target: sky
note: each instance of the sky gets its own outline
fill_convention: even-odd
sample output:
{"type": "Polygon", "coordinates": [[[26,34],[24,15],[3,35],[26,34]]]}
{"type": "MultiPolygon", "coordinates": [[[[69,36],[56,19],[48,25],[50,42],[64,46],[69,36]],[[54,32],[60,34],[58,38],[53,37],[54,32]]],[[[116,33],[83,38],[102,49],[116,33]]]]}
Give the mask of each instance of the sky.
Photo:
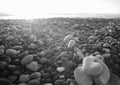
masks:
{"type": "Polygon", "coordinates": [[[85,13],[100,14],[98,13],[103,14],[103,13],[106,14],[116,14],[120,13],[120,0],[0,0],[0,13],[5,13],[17,16],[24,17],[43,17],[53,15],[57,15],[62,14],[60,15],[68,14],[72,14],[85,13]]]}

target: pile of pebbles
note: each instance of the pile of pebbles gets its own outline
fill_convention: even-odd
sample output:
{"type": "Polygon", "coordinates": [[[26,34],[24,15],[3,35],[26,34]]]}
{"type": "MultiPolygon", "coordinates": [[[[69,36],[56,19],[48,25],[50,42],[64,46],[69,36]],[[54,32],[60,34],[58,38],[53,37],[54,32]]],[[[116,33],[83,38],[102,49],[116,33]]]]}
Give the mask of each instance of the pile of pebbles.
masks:
{"type": "Polygon", "coordinates": [[[60,38],[55,41],[47,35],[42,35],[41,31],[42,38],[39,39],[37,35],[33,35],[31,34],[32,32],[27,30],[19,29],[14,29],[8,28],[6,29],[2,29],[2,31],[0,31],[0,83],[2,83],[2,85],[77,85],[75,81],[73,73],[74,73],[74,69],[80,64],[81,64],[84,57],[84,55],[92,55],[90,54],[97,56],[101,55],[104,56],[105,62],[108,66],[111,71],[120,77],[120,56],[119,51],[120,53],[119,46],[120,48],[119,42],[119,38],[114,37],[114,34],[119,31],[115,31],[113,28],[109,31],[105,29],[95,30],[93,34],[89,37],[89,35],[87,36],[83,36],[85,43],[82,42],[79,32],[76,36],[76,32],[72,32],[74,33],[68,35],[68,34],[64,35],[61,39],[58,35],[57,38],[60,38]],[[104,33],[106,34],[101,34],[104,33]]]}
{"type": "Polygon", "coordinates": [[[6,29],[3,31],[7,33],[1,34],[0,41],[1,45],[0,46],[0,83],[2,83],[2,85],[67,85],[71,83],[75,82],[73,74],[74,70],[74,68],[77,66],[76,59],[78,63],[78,59],[77,55],[73,57],[73,53],[75,54],[72,49],[75,45],[75,40],[73,40],[69,42],[68,40],[64,40],[63,44],[61,44],[61,46],[57,48],[52,49],[48,48],[46,50],[45,46],[45,42],[42,40],[38,40],[36,36],[35,35],[23,34],[22,33],[18,35],[16,30],[6,29]]]}

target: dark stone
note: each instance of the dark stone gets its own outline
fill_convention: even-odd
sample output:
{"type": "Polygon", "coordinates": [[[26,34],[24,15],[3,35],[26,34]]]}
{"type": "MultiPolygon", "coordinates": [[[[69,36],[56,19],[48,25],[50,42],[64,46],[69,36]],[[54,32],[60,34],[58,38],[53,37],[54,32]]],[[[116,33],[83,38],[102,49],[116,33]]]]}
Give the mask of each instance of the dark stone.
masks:
{"type": "Polygon", "coordinates": [[[3,85],[8,85],[12,83],[11,81],[4,78],[0,78],[0,84],[3,85]]]}

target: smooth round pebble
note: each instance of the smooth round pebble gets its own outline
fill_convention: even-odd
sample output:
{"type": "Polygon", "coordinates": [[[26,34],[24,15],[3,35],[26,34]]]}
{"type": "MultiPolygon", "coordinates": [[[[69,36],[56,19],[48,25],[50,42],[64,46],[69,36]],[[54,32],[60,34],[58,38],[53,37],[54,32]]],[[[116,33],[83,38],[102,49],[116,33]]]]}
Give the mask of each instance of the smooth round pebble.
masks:
{"type": "Polygon", "coordinates": [[[25,83],[30,80],[30,75],[26,74],[22,74],[19,78],[19,80],[21,83],[25,83]]]}
{"type": "Polygon", "coordinates": [[[51,83],[46,83],[43,85],[54,85],[51,83]]]}
{"type": "Polygon", "coordinates": [[[21,61],[21,64],[24,65],[32,61],[33,61],[33,55],[29,55],[25,56],[21,61]]]}
{"type": "Polygon", "coordinates": [[[27,68],[32,71],[36,71],[40,68],[37,62],[35,61],[32,62],[27,64],[26,67],[27,68]]]}
{"type": "Polygon", "coordinates": [[[35,80],[31,80],[26,84],[29,85],[41,85],[40,81],[37,79],[33,79],[35,80]]]}
{"type": "Polygon", "coordinates": [[[13,56],[17,54],[19,52],[13,49],[8,49],[7,48],[6,53],[8,56],[13,56]]]}
{"type": "Polygon", "coordinates": [[[65,67],[57,67],[57,71],[59,72],[63,72],[65,69],[65,67]]]}
{"type": "Polygon", "coordinates": [[[37,79],[41,77],[41,73],[39,72],[35,72],[31,74],[31,78],[33,79],[37,79]]]}

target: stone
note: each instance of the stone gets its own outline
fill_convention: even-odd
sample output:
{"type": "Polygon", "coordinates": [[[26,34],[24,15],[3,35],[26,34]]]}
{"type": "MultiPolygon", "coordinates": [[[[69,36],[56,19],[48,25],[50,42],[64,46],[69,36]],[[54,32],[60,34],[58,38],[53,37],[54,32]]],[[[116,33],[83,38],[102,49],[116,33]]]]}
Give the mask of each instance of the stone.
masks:
{"type": "Polygon", "coordinates": [[[35,80],[31,80],[26,84],[29,85],[41,85],[40,81],[37,79],[33,79],[35,80]]]}
{"type": "Polygon", "coordinates": [[[2,61],[0,61],[0,70],[3,70],[7,68],[8,64],[6,62],[2,61]]]}
{"type": "Polygon", "coordinates": [[[12,36],[8,36],[6,39],[6,41],[11,41],[16,37],[12,36]]]}
{"type": "Polygon", "coordinates": [[[21,83],[25,83],[29,81],[30,79],[30,75],[26,74],[22,74],[19,78],[19,80],[21,83]]]}
{"type": "Polygon", "coordinates": [[[54,85],[51,83],[46,83],[43,85],[54,85]]]}
{"type": "Polygon", "coordinates": [[[13,82],[15,82],[16,81],[18,77],[15,75],[11,75],[7,77],[7,79],[13,82]]]}
{"type": "Polygon", "coordinates": [[[70,34],[70,35],[65,36],[64,40],[62,41],[67,41],[71,39],[73,39],[73,35],[70,34]]]}
{"type": "Polygon", "coordinates": [[[65,67],[57,67],[57,71],[60,72],[61,72],[65,71],[65,67]]]}
{"type": "Polygon", "coordinates": [[[68,44],[68,48],[71,48],[75,46],[76,42],[75,40],[70,40],[68,44]]]}
{"type": "Polygon", "coordinates": [[[36,71],[40,68],[37,62],[36,61],[32,61],[32,62],[27,64],[26,67],[27,68],[32,71],[36,71]]]}
{"type": "Polygon", "coordinates": [[[55,81],[54,84],[55,85],[63,85],[64,80],[60,79],[59,79],[55,81]]]}
{"type": "Polygon", "coordinates": [[[110,49],[106,48],[103,48],[102,50],[107,53],[110,53],[110,49]]]}
{"type": "Polygon", "coordinates": [[[6,62],[8,63],[11,63],[12,59],[9,57],[2,60],[6,62]]]}
{"type": "Polygon", "coordinates": [[[8,49],[7,48],[6,53],[8,56],[13,56],[17,54],[19,52],[13,49],[8,49]]]}
{"type": "Polygon", "coordinates": [[[23,59],[22,57],[21,64],[24,65],[25,65],[30,62],[33,61],[33,55],[29,55],[25,56],[23,59]]]}
{"type": "Polygon", "coordinates": [[[15,59],[11,62],[16,65],[20,65],[21,61],[19,59],[15,59]]]}
{"type": "Polygon", "coordinates": [[[91,76],[98,75],[101,73],[102,73],[103,69],[102,65],[97,61],[100,60],[96,57],[90,56],[86,57],[85,57],[83,61],[83,65],[82,65],[84,72],[88,74],[89,75],[93,75],[91,76]]]}
{"type": "Polygon", "coordinates": [[[16,65],[12,65],[10,64],[9,63],[8,68],[10,71],[15,71],[17,69],[16,65]]]}
{"type": "Polygon", "coordinates": [[[13,46],[12,49],[19,50],[23,49],[23,47],[21,46],[13,46]]]}
{"type": "Polygon", "coordinates": [[[37,79],[41,77],[41,73],[39,72],[35,72],[31,74],[31,78],[33,79],[37,79]]]}
{"type": "Polygon", "coordinates": [[[75,79],[78,84],[79,85],[93,85],[93,82],[91,76],[89,76],[86,74],[84,72],[83,68],[80,66],[78,67],[74,70],[74,75],[75,79]]]}
{"type": "Polygon", "coordinates": [[[20,83],[17,85],[28,85],[25,83],[20,83]]]}
{"type": "Polygon", "coordinates": [[[0,78],[0,84],[5,85],[11,84],[12,82],[11,81],[4,78],[0,78]]]}

